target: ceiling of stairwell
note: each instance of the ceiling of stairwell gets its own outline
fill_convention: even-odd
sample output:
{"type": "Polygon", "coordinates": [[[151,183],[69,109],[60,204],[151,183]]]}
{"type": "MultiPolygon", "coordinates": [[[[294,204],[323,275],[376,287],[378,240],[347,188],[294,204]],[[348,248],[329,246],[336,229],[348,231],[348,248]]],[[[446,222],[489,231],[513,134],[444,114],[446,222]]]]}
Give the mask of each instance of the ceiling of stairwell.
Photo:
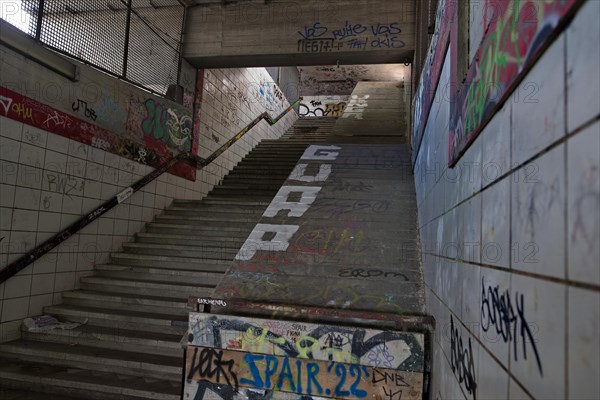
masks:
{"type": "Polygon", "coordinates": [[[339,95],[349,95],[359,81],[399,81],[410,82],[410,67],[403,64],[379,64],[377,65],[341,65],[307,66],[299,67],[301,83],[300,94],[302,96],[339,95]]]}

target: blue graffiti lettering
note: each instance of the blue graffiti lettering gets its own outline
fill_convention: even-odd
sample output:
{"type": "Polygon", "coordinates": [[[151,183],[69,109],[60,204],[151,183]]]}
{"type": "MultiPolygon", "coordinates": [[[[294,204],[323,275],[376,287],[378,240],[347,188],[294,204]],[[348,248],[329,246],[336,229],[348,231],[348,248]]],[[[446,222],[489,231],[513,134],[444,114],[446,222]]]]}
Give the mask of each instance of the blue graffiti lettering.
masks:
{"type": "Polygon", "coordinates": [[[304,26],[304,32],[302,32],[298,31],[298,33],[303,39],[307,39],[316,38],[320,37],[327,33],[328,29],[327,27],[321,25],[320,22],[317,22],[311,27],[304,26]]]}

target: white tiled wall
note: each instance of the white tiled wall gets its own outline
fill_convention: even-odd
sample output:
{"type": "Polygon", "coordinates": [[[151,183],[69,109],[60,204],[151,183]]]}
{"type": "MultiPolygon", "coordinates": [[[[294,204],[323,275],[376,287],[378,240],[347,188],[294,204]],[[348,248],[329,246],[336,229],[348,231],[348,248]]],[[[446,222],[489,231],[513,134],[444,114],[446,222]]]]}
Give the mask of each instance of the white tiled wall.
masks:
{"type": "MultiPolygon", "coordinates": [[[[5,266],[106,201],[152,170],[152,168],[90,146],[0,116],[0,243],[0,268],[5,266]]],[[[61,292],[77,288],[80,277],[91,274],[95,263],[107,263],[111,252],[120,250],[123,242],[127,241],[175,199],[200,199],[210,191],[214,185],[262,139],[280,137],[293,123],[298,116],[292,111],[273,127],[262,121],[242,139],[219,157],[208,167],[198,172],[195,183],[170,174],[165,174],[91,224],[12,278],[0,285],[0,342],[18,337],[20,322],[23,318],[40,314],[44,306],[61,302],[61,292]]],[[[265,111],[265,104],[258,99],[250,102],[249,108],[237,103],[230,104],[225,101],[229,85],[243,85],[249,90],[270,78],[263,68],[250,69],[214,70],[206,71],[205,88],[201,110],[200,155],[206,157],[258,115],[265,111]],[[223,103],[227,105],[231,117],[239,122],[234,126],[222,126],[221,117],[223,103]]],[[[275,116],[289,105],[285,100],[279,108],[269,112],[275,116]]],[[[32,61],[21,59],[22,63],[28,64],[32,61]]],[[[45,71],[51,80],[52,73],[45,71]]]]}
{"type": "MultiPolygon", "coordinates": [[[[600,2],[590,1],[585,3],[568,28],[553,43],[519,85],[520,96],[513,96],[493,118],[452,171],[447,169],[449,103],[437,92],[415,167],[420,231],[429,312],[437,319],[432,390],[434,398],[522,399],[595,399],[600,397],[600,340],[600,168],[600,75],[598,71],[600,32],[597,17],[600,13],[600,2]],[[464,344],[471,339],[476,393],[470,392],[453,359],[450,323],[451,316],[464,344]],[[513,312],[504,319],[501,310],[509,310],[509,301],[513,312]]],[[[483,23],[476,15],[470,20],[475,26],[470,40],[480,40],[483,23]]],[[[445,61],[440,87],[449,80],[449,62],[445,61]]]]}

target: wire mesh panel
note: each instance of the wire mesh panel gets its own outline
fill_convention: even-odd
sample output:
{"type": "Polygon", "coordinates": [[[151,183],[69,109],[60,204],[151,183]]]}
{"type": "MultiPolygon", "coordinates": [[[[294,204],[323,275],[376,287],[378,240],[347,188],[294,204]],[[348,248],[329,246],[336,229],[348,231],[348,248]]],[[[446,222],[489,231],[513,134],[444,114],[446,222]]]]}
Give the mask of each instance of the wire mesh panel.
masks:
{"type": "Polygon", "coordinates": [[[40,37],[41,41],[49,46],[67,53],[116,74],[122,74],[123,68],[123,59],[127,22],[127,7],[118,1],[94,0],[75,1],[71,0],[45,0],[40,37]]]}
{"type": "Polygon", "coordinates": [[[150,89],[160,93],[166,93],[168,86],[177,83],[179,60],[181,32],[184,13],[184,8],[175,0],[134,0],[132,6],[128,54],[127,79],[137,82],[150,89]]]}
{"type": "Polygon", "coordinates": [[[161,94],[165,94],[169,86],[178,84],[178,75],[182,30],[185,8],[178,0],[132,0],[130,10],[128,0],[43,0],[1,0],[2,18],[52,48],[84,61],[161,94]],[[43,16],[39,22],[39,14],[43,16]]]}

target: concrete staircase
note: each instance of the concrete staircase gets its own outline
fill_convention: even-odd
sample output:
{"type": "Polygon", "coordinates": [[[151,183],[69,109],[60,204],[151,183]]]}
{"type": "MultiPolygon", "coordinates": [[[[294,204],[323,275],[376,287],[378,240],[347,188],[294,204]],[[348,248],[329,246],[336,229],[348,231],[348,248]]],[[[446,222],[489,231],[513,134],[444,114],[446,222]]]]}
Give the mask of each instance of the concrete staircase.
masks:
{"type": "Polygon", "coordinates": [[[325,140],[330,134],[336,119],[326,118],[308,118],[299,120],[280,140],[264,140],[228,174],[221,183],[202,201],[176,200],[119,252],[112,254],[110,264],[96,265],[94,275],[80,279],[80,290],[63,293],[63,304],[46,307],[44,312],[62,320],[86,322],[73,330],[54,330],[47,333],[23,333],[21,340],[0,344],[0,397],[14,399],[53,399],[47,392],[58,398],[103,399],[179,399],[181,390],[182,350],[179,343],[187,328],[186,298],[190,295],[209,296],[267,206],[290,173],[308,144],[325,140]]]}

